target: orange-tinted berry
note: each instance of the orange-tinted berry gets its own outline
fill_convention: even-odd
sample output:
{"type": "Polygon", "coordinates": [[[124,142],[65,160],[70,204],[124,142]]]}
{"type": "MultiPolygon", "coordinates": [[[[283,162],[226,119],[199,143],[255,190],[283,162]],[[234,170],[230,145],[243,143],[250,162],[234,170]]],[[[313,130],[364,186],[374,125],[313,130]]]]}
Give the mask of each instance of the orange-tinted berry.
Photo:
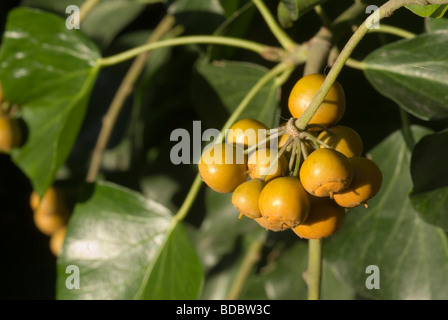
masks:
{"type": "MultiPolygon", "coordinates": [[[[328,129],[327,131],[323,131],[319,134],[318,139],[325,143],[330,147],[342,153],[349,158],[356,157],[361,155],[363,150],[363,144],[362,140],[360,136],[356,131],[349,127],[345,126],[338,125],[328,129]]],[[[320,147],[323,148],[323,146],[320,147]]]]}
{"type": "Polygon", "coordinates": [[[294,232],[300,237],[306,239],[320,239],[329,237],[338,231],[341,227],[345,219],[346,213],[345,209],[337,205],[332,199],[325,197],[323,198],[311,196],[311,208],[307,220],[293,229],[294,232]]]}
{"type": "Polygon", "coordinates": [[[0,116],[0,152],[9,152],[13,148],[20,146],[22,138],[20,126],[19,125],[17,119],[11,118],[7,116],[0,116]]]}
{"type": "Polygon", "coordinates": [[[278,155],[277,150],[266,148],[268,149],[259,149],[253,152],[249,157],[248,162],[248,166],[249,174],[252,179],[262,178],[266,173],[268,173],[265,178],[265,181],[269,181],[278,177],[286,175],[288,171],[288,167],[289,163],[284,154],[279,157],[277,162],[276,159],[278,155]],[[267,172],[272,163],[273,167],[267,172]]]}
{"type": "Polygon", "coordinates": [[[243,149],[237,146],[224,143],[220,143],[207,147],[202,154],[201,158],[198,165],[198,169],[202,179],[210,188],[217,192],[224,193],[228,193],[232,192],[242,183],[247,180],[247,172],[246,157],[243,149]]]}
{"type": "Polygon", "coordinates": [[[244,148],[250,147],[256,145],[267,137],[267,130],[270,130],[266,125],[259,121],[251,118],[246,118],[248,119],[243,119],[236,122],[232,125],[227,136],[227,143],[232,144],[236,144],[244,148]]]}
{"type": "Polygon", "coordinates": [[[382,173],[379,167],[370,159],[362,157],[355,157],[350,160],[354,169],[354,176],[351,185],[344,191],[334,194],[334,199],[337,204],[343,207],[352,208],[362,204],[366,205],[366,202],[377,194],[381,187],[382,183],[382,173]]]}
{"type": "MultiPolygon", "coordinates": [[[[299,118],[312,101],[326,78],[321,74],[310,74],[299,79],[291,90],[288,102],[289,111],[294,118],[299,118]]],[[[327,127],[335,124],[340,120],[344,113],[346,103],[344,91],[341,85],[336,81],[331,87],[324,100],[308,124],[317,124],[327,127]]]]}
{"type": "Polygon", "coordinates": [[[67,229],[68,228],[64,225],[53,233],[50,239],[50,243],[49,244],[51,252],[57,257],[60,253],[64,242],[67,229]]]}
{"type": "Polygon", "coordinates": [[[281,177],[268,182],[260,194],[259,203],[260,212],[262,216],[257,222],[263,225],[266,229],[274,231],[280,231],[295,227],[307,219],[310,209],[310,201],[309,196],[300,183],[299,179],[292,177],[281,177]]]}
{"type": "Polygon", "coordinates": [[[335,193],[340,192],[348,188],[352,182],[353,174],[353,168],[348,158],[340,152],[333,149],[325,148],[323,149],[319,149],[310,154],[303,163],[300,169],[300,179],[304,188],[312,195],[320,197],[331,196],[335,193]]]}
{"type": "MultiPolygon", "coordinates": [[[[67,223],[69,216],[69,212],[65,202],[64,196],[62,192],[54,187],[51,187],[46,191],[41,200],[38,206],[34,211],[33,217],[36,227],[43,233],[47,235],[52,235],[54,232],[67,223]]],[[[31,195],[31,200],[32,204],[34,207],[35,200],[32,199],[36,196],[31,195]]]]}
{"type": "Polygon", "coordinates": [[[245,215],[250,218],[257,218],[261,217],[261,213],[259,207],[259,198],[262,190],[265,185],[264,181],[260,179],[252,179],[244,182],[238,186],[235,190],[232,195],[232,203],[235,208],[241,213],[245,215]]]}

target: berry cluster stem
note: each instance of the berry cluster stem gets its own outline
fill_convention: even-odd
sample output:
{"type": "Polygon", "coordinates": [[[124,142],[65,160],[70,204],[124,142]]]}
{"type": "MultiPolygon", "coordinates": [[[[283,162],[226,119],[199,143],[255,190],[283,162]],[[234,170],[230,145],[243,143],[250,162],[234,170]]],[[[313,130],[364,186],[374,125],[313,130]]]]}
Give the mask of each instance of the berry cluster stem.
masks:
{"type": "Polygon", "coordinates": [[[309,239],[308,242],[308,256],[308,268],[304,276],[306,282],[308,286],[308,300],[320,300],[320,291],[322,275],[322,243],[320,239],[309,239]]]}
{"type": "Polygon", "coordinates": [[[294,177],[298,177],[299,173],[301,159],[302,151],[302,144],[299,142],[297,142],[296,145],[296,157],[294,170],[293,175],[294,177]]]}
{"type": "Polygon", "coordinates": [[[280,135],[284,134],[284,131],[280,129],[279,129],[272,132],[273,133],[269,132],[269,136],[266,138],[257,143],[257,144],[250,147],[245,150],[245,154],[250,154],[257,149],[262,148],[263,148],[274,139],[277,139],[280,135]]]}
{"type": "Polygon", "coordinates": [[[289,137],[287,143],[280,149],[275,158],[270,165],[265,171],[261,179],[263,180],[267,179],[266,178],[274,167],[276,164],[277,166],[278,161],[283,154],[286,150],[292,139],[293,138],[289,137]]]}

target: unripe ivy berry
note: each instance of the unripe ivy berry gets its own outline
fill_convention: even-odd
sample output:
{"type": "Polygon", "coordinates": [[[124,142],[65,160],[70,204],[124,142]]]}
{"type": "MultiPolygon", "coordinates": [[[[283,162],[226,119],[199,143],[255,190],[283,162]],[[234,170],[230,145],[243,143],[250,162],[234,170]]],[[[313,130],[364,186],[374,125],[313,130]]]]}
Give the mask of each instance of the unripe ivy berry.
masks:
{"type": "Polygon", "coordinates": [[[362,140],[360,136],[356,131],[349,127],[345,126],[338,125],[332,127],[325,131],[323,131],[319,134],[318,139],[325,143],[331,148],[343,153],[346,157],[350,158],[354,157],[361,156],[363,149],[363,144],[362,140]]]}
{"type": "Polygon", "coordinates": [[[268,173],[265,178],[266,182],[279,177],[286,175],[289,169],[288,165],[288,161],[284,154],[279,157],[276,163],[275,162],[278,155],[277,151],[268,148],[266,149],[259,149],[252,153],[249,157],[248,162],[248,166],[249,174],[252,179],[262,178],[266,173],[268,173]],[[268,171],[269,168],[274,162],[273,167],[268,171]]]}
{"type": "Polygon", "coordinates": [[[268,231],[275,231],[273,232],[283,231],[290,228],[289,226],[284,224],[284,222],[278,219],[276,219],[269,217],[262,216],[253,219],[255,220],[260,226],[268,231]]]}
{"type": "MultiPolygon", "coordinates": [[[[325,80],[325,76],[321,74],[310,74],[299,79],[290,92],[288,103],[289,110],[294,118],[299,118],[312,101],[325,80]]],[[[311,119],[309,124],[318,124],[327,127],[336,124],[344,114],[346,102],[344,91],[341,85],[336,81],[330,89],[321,105],[311,119]]]]}
{"type": "Polygon", "coordinates": [[[335,193],[343,191],[349,187],[353,178],[353,168],[348,158],[343,154],[333,149],[327,148],[319,149],[310,154],[305,160],[301,166],[299,174],[303,187],[311,194],[315,196],[322,197],[331,196],[335,193]]]}
{"type": "Polygon", "coordinates": [[[39,206],[40,202],[40,199],[38,195],[35,191],[33,191],[30,196],[30,206],[33,211],[37,210],[39,206]]]}
{"type": "Polygon", "coordinates": [[[260,210],[262,217],[255,219],[262,226],[269,230],[276,231],[280,231],[294,227],[305,221],[309,215],[310,207],[310,201],[309,196],[298,179],[294,177],[280,177],[269,182],[263,189],[260,195],[259,202],[260,210]]]}
{"type": "Polygon", "coordinates": [[[50,241],[49,246],[52,253],[57,257],[60,253],[64,242],[67,229],[68,228],[64,225],[53,233],[50,239],[50,241]]]}
{"type": "Polygon", "coordinates": [[[236,122],[232,125],[227,136],[227,143],[232,144],[232,143],[244,148],[250,147],[256,145],[261,141],[266,138],[267,134],[268,127],[260,121],[254,119],[248,118],[247,119],[243,119],[236,122]]]}
{"type": "Polygon", "coordinates": [[[346,210],[338,205],[331,199],[327,197],[315,197],[311,196],[311,206],[310,213],[306,221],[291,230],[300,237],[306,239],[319,239],[326,238],[336,233],[342,227],[346,214],[346,210]]]}
{"type": "Polygon", "coordinates": [[[199,162],[198,167],[199,172],[202,179],[210,188],[219,193],[228,193],[232,192],[242,183],[247,180],[247,172],[246,157],[243,149],[235,145],[231,145],[226,143],[220,143],[207,147],[204,151],[199,162]]]}
{"type": "Polygon", "coordinates": [[[335,202],[342,207],[351,208],[355,207],[361,204],[367,205],[367,201],[376,195],[380,189],[382,184],[382,173],[379,167],[370,159],[362,157],[355,157],[350,160],[354,169],[354,176],[351,185],[345,190],[334,195],[335,202]]]}
{"type": "Polygon", "coordinates": [[[0,116],[0,152],[9,152],[13,148],[20,146],[22,139],[21,129],[17,119],[6,116],[0,116]]]}
{"type": "Polygon", "coordinates": [[[261,217],[261,213],[259,207],[259,198],[262,190],[265,185],[265,181],[258,179],[253,179],[242,183],[236,188],[232,195],[232,203],[235,208],[241,213],[245,215],[250,218],[257,218],[261,217]]]}
{"type": "MultiPolygon", "coordinates": [[[[54,187],[50,187],[45,193],[39,202],[38,206],[34,211],[33,217],[36,227],[43,233],[50,236],[57,230],[67,223],[69,216],[69,211],[65,202],[64,196],[60,190],[54,187]]],[[[35,207],[36,201],[36,196],[34,191],[30,198],[31,207],[35,207]]]]}

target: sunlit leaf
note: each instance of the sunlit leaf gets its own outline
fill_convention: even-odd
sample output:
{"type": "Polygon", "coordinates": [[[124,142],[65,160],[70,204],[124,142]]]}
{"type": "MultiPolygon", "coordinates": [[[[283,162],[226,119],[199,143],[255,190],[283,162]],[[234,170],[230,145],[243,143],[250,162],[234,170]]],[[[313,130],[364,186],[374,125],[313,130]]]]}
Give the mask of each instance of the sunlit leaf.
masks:
{"type": "Polygon", "coordinates": [[[58,274],[57,297],[61,299],[93,299],[97,300],[112,299],[126,300],[131,299],[197,299],[202,285],[202,267],[182,223],[174,220],[170,211],[155,200],[145,198],[139,194],[110,183],[100,182],[95,185],[88,186],[81,192],[79,202],[70,220],[63,249],[58,261],[58,274]],[[74,281],[66,271],[68,266],[75,266],[79,271],[80,288],[72,291],[66,281],[74,281]]]}
{"type": "Polygon", "coordinates": [[[64,19],[52,14],[37,10],[19,8],[10,12],[0,54],[0,75],[6,99],[20,106],[20,113],[27,126],[27,139],[24,145],[12,153],[13,160],[30,178],[36,191],[40,194],[52,183],[57,171],[67,158],[78,134],[88,105],[90,94],[99,70],[97,62],[100,57],[100,53],[94,44],[77,30],[67,30],[64,19]]]}
{"type": "Polygon", "coordinates": [[[448,32],[435,32],[420,35],[414,38],[400,41],[384,46],[374,51],[364,60],[365,66],[364,71],[367,78],[377,91],[394,101],[404,109],[415,116],[425,120],[434,120],[448,117],[448,74],[448,32]]]}

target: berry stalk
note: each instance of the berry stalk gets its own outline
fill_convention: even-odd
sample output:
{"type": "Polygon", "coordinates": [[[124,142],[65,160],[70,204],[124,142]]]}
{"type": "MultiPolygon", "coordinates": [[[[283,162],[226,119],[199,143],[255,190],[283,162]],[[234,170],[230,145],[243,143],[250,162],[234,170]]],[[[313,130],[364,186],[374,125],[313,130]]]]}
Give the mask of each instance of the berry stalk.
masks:
{"type": "Polygon", "coordinates": [[[308,268],[304,276],[306,282],[308,286],[308,300],[320,300],[320,291],[322,276],[322,241],[319,239],[308,239],[308,268]]]}

